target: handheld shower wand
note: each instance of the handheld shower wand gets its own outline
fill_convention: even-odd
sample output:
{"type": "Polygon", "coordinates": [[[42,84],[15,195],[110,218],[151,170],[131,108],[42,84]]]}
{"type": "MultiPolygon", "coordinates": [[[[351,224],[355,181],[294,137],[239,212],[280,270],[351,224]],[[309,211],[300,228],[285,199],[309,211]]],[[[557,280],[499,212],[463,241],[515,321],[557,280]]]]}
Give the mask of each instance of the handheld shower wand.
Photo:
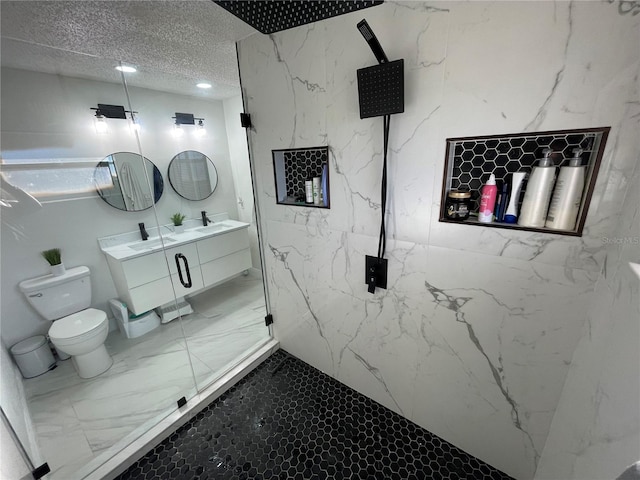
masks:
{"type": "Polygon", "coordinates": [[[358,29],[365,39],[369,45],[376,58],[380,64],[384,63],[388,63],[388,59],[379,42],[369,25],[365,19],[362,19],[357,25],[358,29]]]}

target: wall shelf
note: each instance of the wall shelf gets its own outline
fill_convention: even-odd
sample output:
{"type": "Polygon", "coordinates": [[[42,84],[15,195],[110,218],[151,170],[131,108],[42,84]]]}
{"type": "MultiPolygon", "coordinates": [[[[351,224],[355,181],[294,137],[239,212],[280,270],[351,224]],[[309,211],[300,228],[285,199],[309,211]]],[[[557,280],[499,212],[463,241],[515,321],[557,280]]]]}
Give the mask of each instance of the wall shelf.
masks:
{"type": "Polygon", "coordinates": [[[272,150],[276,195],[276,204],[317,208],[330,208],[329,170],[328,165],[328,147],[324,146],[292,149],[272,150]],[[315,177],[321,178],[326,177],[325,181],[321,181],[321,204],[305,203],[305,180],[315,177]]]}
{"type": "MultiPolygon", "coordinates": [[[[494,228],[502,228],[560,235],[581,236],[609,131],[610,127],[552,131],[471,137],[447,138],[440,215],[439,222],[466,224],[494,228]],[[534,228],[499,222],[481,223],[477,221],[478,201],[482,186],[492,172],[499,183],[508,179],[510,174],[524,171],[529,174],[546,147],[554,151],[552,158],[556,167],[556,178],[560,167],[567,165],[575,148],[583,148],[582,158],[585,169],[585,183],[575,228],[571,230],[557,230],[545,228],[534,228]],[[471,192],[471,217],[463,222],[446,218],[445,209],[447,195],[450,190],[467,190],[471,192]]],[[[518,213],[526,186],[525,182],[521,191],[518,213]]]]}

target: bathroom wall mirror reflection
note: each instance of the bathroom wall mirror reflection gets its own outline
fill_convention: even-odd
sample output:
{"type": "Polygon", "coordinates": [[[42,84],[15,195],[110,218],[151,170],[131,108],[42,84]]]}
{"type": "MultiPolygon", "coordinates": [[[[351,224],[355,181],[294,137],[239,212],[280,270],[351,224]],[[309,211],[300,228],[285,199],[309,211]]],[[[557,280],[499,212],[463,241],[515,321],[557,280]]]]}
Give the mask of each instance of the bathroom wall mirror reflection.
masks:
{"type": "Polygon", "coordinates": [[[104,201],[115,208],[126,211],[139,211],[148,209],[159,200],[163,193],[164,185],[162,175],[154,163],[138,154],[129,152],[120,152],[107,155],[97,166],[94,173],[94,182],[97,192],[104,201]]]}
{"type": "Polygon", "coordinates": [[[171,186],[177,194],[186,199],[194,201],[203,200],[212,195],[216,188],[218,183],[218,177],[216,168],[211,159],[202,153],[197,151],[189,150],[181,152],[173,157],[169,165],[168,176],[171,186]]]}

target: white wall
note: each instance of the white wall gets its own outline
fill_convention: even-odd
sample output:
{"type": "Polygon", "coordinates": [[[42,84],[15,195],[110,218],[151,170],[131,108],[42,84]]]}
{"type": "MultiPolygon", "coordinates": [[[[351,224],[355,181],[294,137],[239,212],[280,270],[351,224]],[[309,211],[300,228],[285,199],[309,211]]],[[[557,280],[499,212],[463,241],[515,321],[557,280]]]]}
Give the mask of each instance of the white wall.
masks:
{"type": "Polygon", "coordinates": [[[238,219],[251,224],[248,229],[253,268],[261,270],[261,266],[257,230],[257,223],[249,156],[246,133],[240,122],[240,115],[244,110],[241,96],[223,100],[226,128],[229,148],[231,168],[233,173],[234,185],[237,196],[238,219]]]}
{"type": "Polygon", "coordinates": [[[625,189],[637,162],[638,102],[635,87],[639,73],[640,16],[624,14],[617,4],[602,2],[491,2],[386,3],[380,6],[268,36],[257,34],[239,43],[240,69],[246,104],[256,129],[250,137],[257,184],[275,334],[286,350],[518,479],[533,478],[575,349],[579,341],[590,298],[607,253],[602,238],[615,232],[625,189]],[[438,223],[446,137],[612,126],[583,236],[579,238],[438,223]],[[356,69],[376,63],[355,23],[366,17],[390,59],[405,58],[405,113],[392,116],[390,143],[388,243],[389,289],[369,296],[364,283],[364,254],[375,254],[377,246],[382,139],[382,118],[359,120],[356,69]],[[271,149],[330,145],[331,210],[276,205],[271,149]]]}
{"type": "MultiPolygon", "coordinates": [[[[1,307],[2,337],[9,346],[22,339],[36,333],[46,333],[49,327],[27,303],[18,289],[18,283],[23,280],[48,273],[48,266],[39,253],[47,248],[61,247],[65,266],[87,265],[92,270],[93,306],[108,311],[105,301],[117,295],[104,256],[98,247],[97,237],[137,230],[139,221],[149,225],[170,223],[170,215],[180,211],[190,218],[200,218],[200,211],[205,210],[211,214],[228,212],[231,218],[237,218],[236,198],[230,162],[222,102],[130,87],[129,91],[133,110],[138,111],[142,126],[140,138],[143,155],[156,164],[164,178],[164,193],[154,209],[137,212],[124,212],[109,206],[94,193],[89,193],[89,198],[46,204],[39,210],[27,215],[12,215],[4,210],[1,237],[2,303],[1,307]],[[173,156],[184,150],[199,150],[213,160],[219,177],[218,187],[212,196],[205,200],[195,202],[184,200],[173,191],[167,177],[168,166],[173,156]],[[187,112],[206,119],[207,137],[198,138],[190,131],[179,140],[171,135],[174,112],[187,112]]],[[[109,135],[97,135],[93,125],[91,108],[100,103],[127,105],[123,87],[119,85],[11,69],[2,69],[2,154],[3,158],[81,158],[94,159],[96,163],[111,153],[123,151],[138,152],[136,140],[124,120],[108,120],[110,131],[109,135]]]]}

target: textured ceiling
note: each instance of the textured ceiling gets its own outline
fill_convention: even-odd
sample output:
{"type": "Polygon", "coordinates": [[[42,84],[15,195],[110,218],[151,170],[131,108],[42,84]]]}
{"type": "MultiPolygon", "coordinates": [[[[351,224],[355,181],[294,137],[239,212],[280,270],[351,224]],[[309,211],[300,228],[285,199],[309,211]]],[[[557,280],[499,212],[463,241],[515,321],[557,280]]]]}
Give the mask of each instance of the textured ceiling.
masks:
{"type": "Polygon", "coordinates": [[[120,73],[113,68],[120,62],[136,66],[139,71],[126,76],[129,85],[176,93],[219,99],[240,94],[235,48],[235,42],[257,31],[209,0],[147,0],[125,1],[119,0],[83,1],[11,1],[1,0],[0,4],[1,22],[1,62],[3,66],[105,81],[120,82],[120,73]],[[207,81],[214,86],[208,90],[200,90],[194,85],[201,81],[207,81]]]}

